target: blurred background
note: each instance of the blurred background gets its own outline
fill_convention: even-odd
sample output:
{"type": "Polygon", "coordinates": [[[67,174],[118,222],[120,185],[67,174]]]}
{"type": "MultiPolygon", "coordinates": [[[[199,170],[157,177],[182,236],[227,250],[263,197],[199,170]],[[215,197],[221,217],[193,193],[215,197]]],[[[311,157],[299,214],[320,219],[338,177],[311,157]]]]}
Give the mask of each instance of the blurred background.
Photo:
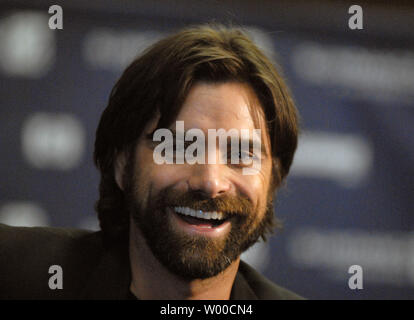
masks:
{"type": "Polygon", "coordinates": [[[259,243],[244,254],[244,258],[270,279],[310,299],[414,299],[414,4],[396,1],[150,1],[8,1],[2,0],[0,7],[0,222],[11,225],[32,226],[61,226],[98,230],[98,223],[93,206],[98,197],[99,174],[91,161],[96,128],[112,87],[128,63],[146,47],[170,32],[191,24],[214,21],[233,24],[244,28],[262,49],[281,65],[302,117],[302,135],[287,186],[278,193],[276,213],[284,222],[285,228],[267,243],[259,243]],[[63,8],[63,29],[50,30],[48,8],[55,3],[63,8]],[[363,29],[350,30],[348,9],[355,3],[363,8],[363,29]],[[351,265],[360,265],[363,271],[363,289],[351,290],[348,285],[351,265]]]}

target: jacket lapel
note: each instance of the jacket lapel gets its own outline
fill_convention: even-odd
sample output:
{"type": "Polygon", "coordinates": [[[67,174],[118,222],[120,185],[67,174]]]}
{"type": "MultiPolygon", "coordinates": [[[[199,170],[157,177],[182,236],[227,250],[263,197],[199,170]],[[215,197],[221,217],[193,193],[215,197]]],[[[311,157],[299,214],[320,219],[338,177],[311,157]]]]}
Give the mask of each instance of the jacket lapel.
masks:
{"type": "Polygon", "coordinates": [[[81,299],[101,300],[114,300],[127,299],[128,297],[131,275],[129,261],[128,251],[126,247],[112,246],[104,251],[101,259],[94,270],[92,270],[89,280],[88,280],[84,289],[81,294],[81,299]]]}

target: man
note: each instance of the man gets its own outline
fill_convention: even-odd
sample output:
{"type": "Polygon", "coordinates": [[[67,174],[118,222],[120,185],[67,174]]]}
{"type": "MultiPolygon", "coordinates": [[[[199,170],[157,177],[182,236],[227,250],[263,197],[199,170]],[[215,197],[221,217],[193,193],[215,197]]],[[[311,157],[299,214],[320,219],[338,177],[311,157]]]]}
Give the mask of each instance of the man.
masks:
{"type": "Polygon", "coordinates": [[[100,195],[96,207],[102,231],[94,233],[85,231],[53,228],[24,228],[0,227],[0,298],[95,299],[299,299],[297,295],[272,283],[239,259],[242,253],[280,224],[274,218],[273,197],[287,175],[297,146],[298,116],[287,88],[273,65],[242,31],[223,27],[199,26],[186,29],[161,40],[148,49],[127,68],[111,92],[109,103],[102,115],[96,134],[94,160],[101,174],[100,195]],[[55,284],[50,266],[58,266],[63,276],[59,289],[55,284]],[[217,144],[224,131],[224,144],[217,144]],[[220,133],[212,137],[211,132],[220,133]]]}

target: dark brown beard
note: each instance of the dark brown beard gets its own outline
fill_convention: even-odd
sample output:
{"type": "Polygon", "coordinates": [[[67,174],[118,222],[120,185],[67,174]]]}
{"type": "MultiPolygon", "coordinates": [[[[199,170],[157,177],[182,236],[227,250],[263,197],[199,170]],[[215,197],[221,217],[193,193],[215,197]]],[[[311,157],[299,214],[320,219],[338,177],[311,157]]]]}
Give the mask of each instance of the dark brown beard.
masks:
{"type": "Polygon", "coordinates": [[[274,221],[273,205],[270,201],[264,216],[258,221],[257,213],[254,209],[252,203],[246,198],[238,196],[237,197],[223,196],[215,198],[208,198],[196,192],[180,193],[169,188],[165,189],[152,199],[148,199],[147,208],[142,208],[142,199],[137,199],[137,185],[131,180],[126,191],[127,204],[135,225],[142,233],[148,246],[156,258],[171,272],[185,279],[203,279],[215,276],[226,269],[233,262],[246,250],[254,244],[262,236],[265,240],[265,233],[273,229],[274,221]],[[201,236],[190,236],[174,231],[167,216],[166,208],[178,206],[189,207],[206,211],[221,211],[229,214],[231,223],[231,230],[225,237],[218,239],[212,239],[201,236]]]}

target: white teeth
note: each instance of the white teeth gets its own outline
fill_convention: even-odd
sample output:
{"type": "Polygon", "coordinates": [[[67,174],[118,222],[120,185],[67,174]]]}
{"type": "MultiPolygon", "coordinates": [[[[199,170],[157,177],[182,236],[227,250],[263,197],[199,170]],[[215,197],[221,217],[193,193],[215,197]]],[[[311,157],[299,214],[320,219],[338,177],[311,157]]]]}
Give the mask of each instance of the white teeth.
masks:
{"type": "Polygon", "coordinates": [[[209,219],[222,220],[224,219],[224,215],[223,213],[214,211],[215,212],[210,212],[199,210],[194,210],[188,207],[174,207],[174,210],[179,213],[184,215],[191,216],[204,219],[209,219]]]}
{"type": "Polygon", "coordinates": [[[202,211],[200,210],[197,211],[197,216],[196,214],[197,218],[203,218],[203,216],[204,216],[202,211]]]}

